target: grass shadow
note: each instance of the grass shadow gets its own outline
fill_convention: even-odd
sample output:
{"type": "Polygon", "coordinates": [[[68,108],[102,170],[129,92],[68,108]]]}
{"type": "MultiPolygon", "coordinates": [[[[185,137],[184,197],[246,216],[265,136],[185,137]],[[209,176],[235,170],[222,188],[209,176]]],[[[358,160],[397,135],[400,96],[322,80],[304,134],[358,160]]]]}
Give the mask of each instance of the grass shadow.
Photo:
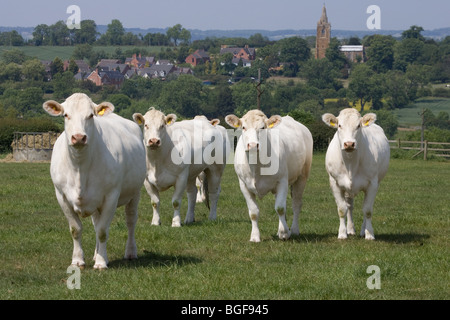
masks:
{"type": "MultiPolygon", "coordinates": [[[[337,235],[333,233],[326,233],[322,234],[312,233],[300,233],[300,235],[291,235],[288,241],[287,239],[286,241],[297,243],[306,243],[323,242],[327,242],[331,239],[333,239],[337,238],[337,235]]],[[[272,240],[275,241],[279,240],[280,241],[284,241],[279,239],[279,238],[277,234],[273,234],[272,236],[272,240]]]]}
{"type": "Polygon", "coordinates": [[[428,240],[431,236],[427,234],[409,233],[403,233],[401,234],[375,234],[375,237],[376,241],[380,241],[397,244],[418,243],[419,245],[423,245],[424,241],[428,240]]]}
{"type": "Polygon", "coordinates": [[[132,260],[120,259],[114,260],[109,262],[108,268],[137,268],[141,267],[158,268],[165,268],[178,267],[191,264],[197,264],[202,262],[202,260],[196,257],[191,256],[175,255],[167,255],[159,254],[155,252],[144,250],[144,254],[139,254],[137,259],[132,260]]]}

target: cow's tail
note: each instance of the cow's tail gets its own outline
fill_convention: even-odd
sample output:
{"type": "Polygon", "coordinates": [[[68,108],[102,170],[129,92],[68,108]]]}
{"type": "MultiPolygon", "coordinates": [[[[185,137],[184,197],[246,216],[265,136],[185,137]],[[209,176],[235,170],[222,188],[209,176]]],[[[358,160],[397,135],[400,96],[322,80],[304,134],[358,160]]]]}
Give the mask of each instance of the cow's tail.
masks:
{"type": "Polygon", "coordinates": [[[204,201],[205,204],[209,211],[210,209],[209,196],[208,179],[206,175],[205,178],[202,185],[203,185],[204,201]]]}
{"type": "Polygon", "coordinates": [[[197,178],[197,185],[198,191],[197,198],[197,202],[204,202],[209,211],[210,207],[209,200],[209,192],[207,175],[205,171],[202,171],[197,178]]]}

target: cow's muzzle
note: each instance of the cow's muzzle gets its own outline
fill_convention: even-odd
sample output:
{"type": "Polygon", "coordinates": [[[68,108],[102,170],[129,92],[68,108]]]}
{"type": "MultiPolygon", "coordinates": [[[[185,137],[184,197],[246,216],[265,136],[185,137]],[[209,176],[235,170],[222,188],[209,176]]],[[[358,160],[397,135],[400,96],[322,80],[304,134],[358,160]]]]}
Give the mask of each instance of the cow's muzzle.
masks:
{"type": "Polygon", "coordinates": [[[87,135],[83,134],[74,134],[76,135],[72,135],[71,140],[72,145],[76,147],[81,147],[86,145],[87,143],[87,135]]]}
{"type": "Polygon", "coordinates": [[[159,148],[161,144],[161,140],[156,138],[151,138],[153,139],[149,139],[148,143],[148,147],[153,150],[159,148]]]}
{"type": "Polygon", "coordinates": [[[353,152],[356,148],[356,143],[354,142],[344,142],[344,150],[347,152],[353,152]]]}

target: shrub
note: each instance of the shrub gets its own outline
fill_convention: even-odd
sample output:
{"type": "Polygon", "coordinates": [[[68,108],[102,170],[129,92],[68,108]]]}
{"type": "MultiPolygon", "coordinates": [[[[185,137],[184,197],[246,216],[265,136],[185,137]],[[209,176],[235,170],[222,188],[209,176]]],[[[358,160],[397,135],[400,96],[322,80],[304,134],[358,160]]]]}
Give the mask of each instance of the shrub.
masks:
{"type": "Polygon", "coordinates": [[[11,145],[13,141],[14,137],[14,132],[46,132],[50,131],[57,132],[62,132],[61,127],[56,122],[51,119],[40,118],[36,118],[28,120],[24,120],[13,118],[2,118],[0,121],[0,153],[4,153],[12,151],[11,145]]]}

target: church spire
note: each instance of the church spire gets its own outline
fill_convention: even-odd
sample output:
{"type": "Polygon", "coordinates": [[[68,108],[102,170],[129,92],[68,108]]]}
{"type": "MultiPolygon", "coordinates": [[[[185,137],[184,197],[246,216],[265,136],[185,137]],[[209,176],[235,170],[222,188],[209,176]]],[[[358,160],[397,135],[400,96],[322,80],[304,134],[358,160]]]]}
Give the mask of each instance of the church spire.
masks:
{"type": "Polygon", "coordinates": [[[322,14],[320,19],[318,23],[319,24],[324,24],[328,23],[328,19],[326,11],[325,2],[322,9],[322,14]]]}

